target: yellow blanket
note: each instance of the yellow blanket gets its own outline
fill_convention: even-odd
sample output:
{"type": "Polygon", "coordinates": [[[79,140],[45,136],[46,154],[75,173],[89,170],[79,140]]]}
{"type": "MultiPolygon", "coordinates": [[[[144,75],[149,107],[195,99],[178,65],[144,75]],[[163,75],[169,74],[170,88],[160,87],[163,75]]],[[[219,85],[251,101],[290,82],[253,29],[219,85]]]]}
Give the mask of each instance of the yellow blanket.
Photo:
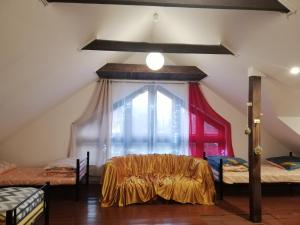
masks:
{"type": "Polygon", "coordinates": [[[203,204],[210,205],[214,204],[215,192],[213,177],[212,172],[206,161],[187,156],[165,155],[154,154],[152,155],[130,155],[122,157],[116,157],[106,163],[105,167],[101,197],[102,197],[101,207],[109,207],[114,205],[123,206],[136,203],[141,203],[146,202],[158,196],[168,200],[173,200],[182,203],[203,204]]]}

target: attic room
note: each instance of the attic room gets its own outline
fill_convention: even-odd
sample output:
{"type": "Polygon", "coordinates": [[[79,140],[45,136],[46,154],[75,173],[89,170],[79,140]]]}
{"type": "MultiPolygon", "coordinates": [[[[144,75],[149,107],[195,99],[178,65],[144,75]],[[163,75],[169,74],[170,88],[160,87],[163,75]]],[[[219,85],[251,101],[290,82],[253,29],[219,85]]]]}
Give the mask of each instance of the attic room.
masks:
{"type": "Polygon", "coordinates": [[[300,14],[300,1],[296,0],[162,0],[26,0],[1,0],[0,5],[0,183],[0,225],[49,224],[157,225],[274,224],[298,225],[300,220],[300,107],[298,103],[300,96],[300,14]]]}

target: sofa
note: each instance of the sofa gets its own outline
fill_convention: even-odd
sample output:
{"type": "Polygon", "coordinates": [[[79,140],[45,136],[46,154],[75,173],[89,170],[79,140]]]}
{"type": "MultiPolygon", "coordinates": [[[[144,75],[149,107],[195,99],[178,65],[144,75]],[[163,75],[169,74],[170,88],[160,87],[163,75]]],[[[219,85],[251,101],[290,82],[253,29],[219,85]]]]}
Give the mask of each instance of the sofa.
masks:
{"type": "Polygon", "coordinates": [[[152,154],[148,155],[130,155],[119,157],[115,157],[106,163],[103,176],[101,194],[101,207],[120,206],[124,206],[137,203],[145,203],[159,196],[160,197],[167,200],[173,200],[180,203],[186,203],[210,205],[214,205],[215,195],[215,191],[213,175],[207,161],[200,159],[187,156],[181,156],[166,154],[162,155],[158,154],[152,154]]]}

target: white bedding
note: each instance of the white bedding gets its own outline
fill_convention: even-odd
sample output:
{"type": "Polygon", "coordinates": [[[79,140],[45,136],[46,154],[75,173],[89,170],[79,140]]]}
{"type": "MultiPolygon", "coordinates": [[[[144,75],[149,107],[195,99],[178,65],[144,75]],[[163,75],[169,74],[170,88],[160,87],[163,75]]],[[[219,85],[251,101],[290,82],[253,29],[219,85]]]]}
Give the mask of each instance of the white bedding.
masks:
{"type": "MultiPolygon", "coordinates": [[[[267,163],[263,163],[261,169],[261,182],[264,183],[282,183],[286,182],[295,183],[300,183],[300,169],[298,169],[290,171],[273,166],[272,165],[267,163]]],[[[249,172],[230,172],[224,171],[223,174],[223,182],[228,184],[241,183],[248,183],[249,181],[249,172]]],[[[214,172],[215,177],[217,177],[219,172],[215,171],[214,172]]]]}

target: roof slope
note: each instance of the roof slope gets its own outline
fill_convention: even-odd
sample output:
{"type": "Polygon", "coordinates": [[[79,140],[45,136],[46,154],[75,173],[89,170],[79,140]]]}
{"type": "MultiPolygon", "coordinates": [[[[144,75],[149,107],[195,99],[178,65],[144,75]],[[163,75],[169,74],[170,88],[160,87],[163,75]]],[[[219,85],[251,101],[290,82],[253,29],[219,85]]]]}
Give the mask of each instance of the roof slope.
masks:
{"type": "MultiPolygon", "coordinates": [[[[300,65],[300,47],[299,43],[300,33],[300,14],[295,14],[288,17],[284,14],[269,12],[170,8],[130,6],[92,5],[68,4],[50,4],[44,8],[42,3],[36,0],[19,1],[15,0],[2,0],[0,4],[0,109],[0,141],[83,86],[97,78],[95,71],[108,62],[123,62],[132,57],[132,63],[144,62],[145,54],[139,54],[135,57],[130,53],[108,52],[78,51],[84,45],[94,38],[122,40],[127,41],[145,41],[198,44],[217,44],[222,43],[235,52],[237,56],[195,55],[184,55],[168,54],[167,57],[176,64],[185,65],[196,65],[210,76],[204,80],[206,85],[215,91],[240,110],[246,112],[248,86],[247,67],[252,66],[267,74],[263,84],[264,92],[263,96],[264,102],[265,126],[274,136],[292,148],[300,147],[300,142],[298,134],[278,117],[300,117],[300,109],[297,99],[299,95],[300,77],[294,77],[288,74],[289,67],[293,65],[300,65]],[[155,12],[159,13],[160,17],[158,23],[153,23],[152,16],[155,12]]],[[[297,10],[300,6],[300,2],[296,0],[290,0],[297,10]]]]}

